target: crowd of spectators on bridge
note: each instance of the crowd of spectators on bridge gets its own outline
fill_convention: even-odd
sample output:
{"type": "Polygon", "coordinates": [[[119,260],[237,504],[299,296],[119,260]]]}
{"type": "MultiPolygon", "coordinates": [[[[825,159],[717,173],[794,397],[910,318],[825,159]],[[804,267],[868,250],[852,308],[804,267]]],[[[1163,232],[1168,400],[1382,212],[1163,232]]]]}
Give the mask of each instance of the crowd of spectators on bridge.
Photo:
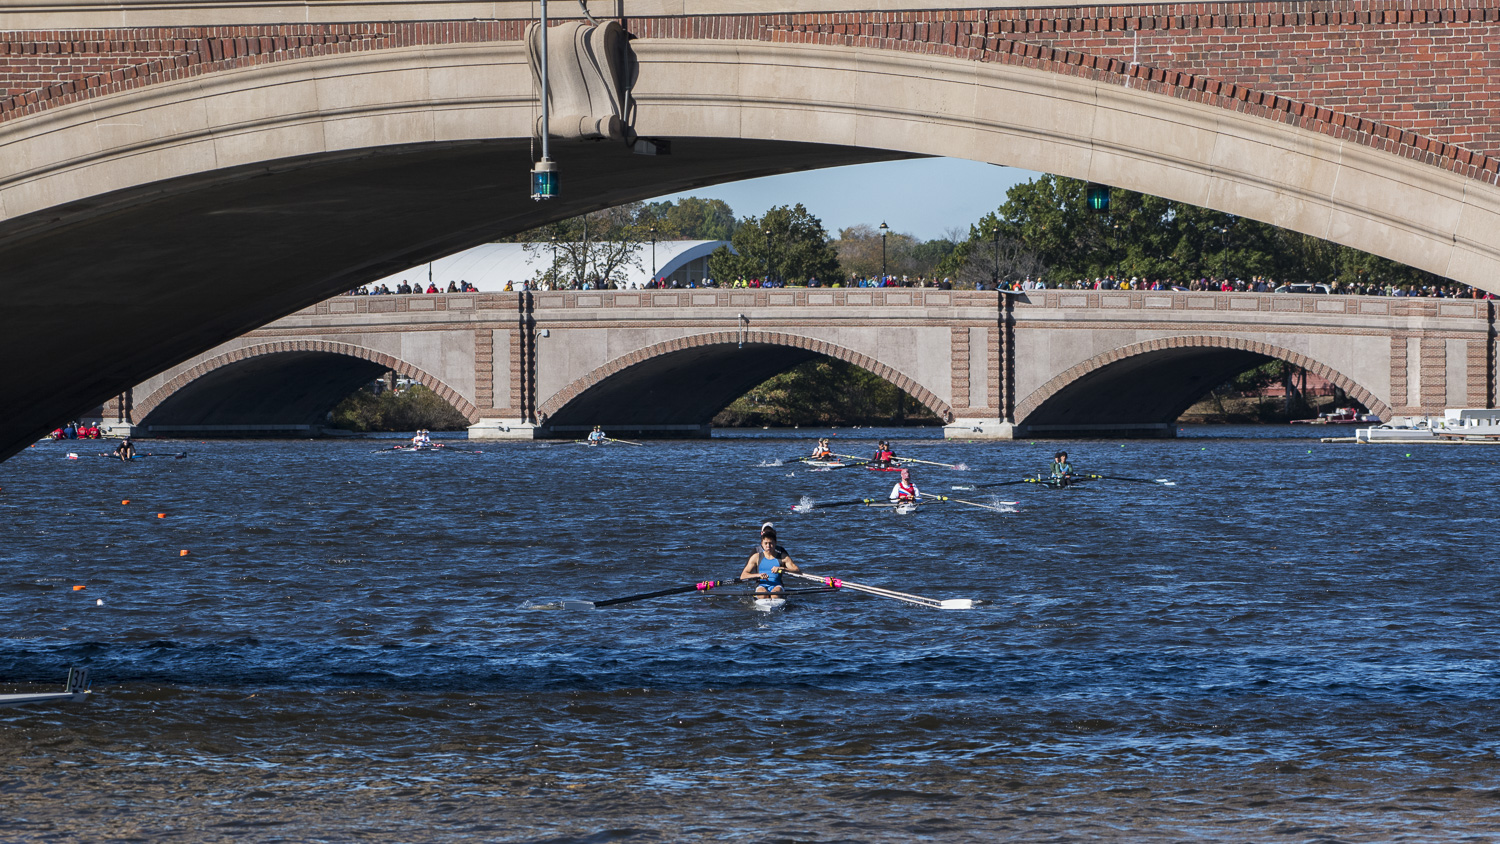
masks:
{"type": "MultiPolygon", "coordinates": [[[[1251,279],[1201,278],[1184,283],[1170,280],[1107,276],[1093,279],[1081,279],[1059,285],[1060,289],[1206,291],[1217,292],[1293,293],[1316,293],[1320,294],[1405,297],[1494,299],[1494,294],[1456,283],[1423,285],[1409,284],[1355,283],[1336,281],[1325,283],[1296,282],[1286,283],[1255,275],[1251,279]]],[[[1026,283],[1046,287],[1045,283],[1026,280],[1006,288],[1018,290],[1035,289],[1026,283]]]]}
{"type": "Polygon", "coordinates": [[[414,284],[402,280],[394,290],[384,283],[375,286],[367,285],[348,291],[345,295],[353,296],[426,294],[478,292],[478,288],[465,280],[449,281],[445,290],[441,288],[434,282],[430,280],[424,288],[420,281],[414,284]]]}
{"type": "MultiPolygon", "coordinates": [[[[971,286],[976,289],[1026,291],[1047,289],[1189,291],[1276,293],[1309,293],[1335,295],[1442,298],[1495,299],[1494,294],[1456,283],[1419,285],[1369,282],[1287,283],[1256,275],[1249,279],[1206,277],[1184,281],[1111,276],[1083,278],[1055,285],[1032,277],[994,282],[979,281],[971,286]]],[[[888,287],[948,289],[970,287],[947,277],[881,275],[877,276],[858,276],[827,282],[814,279],[804,283],[765,278],[739,278],[723,283],[710,278],[687,280],[654,278],[642,284],[617,282],[612,280],[558,281],[547,279],[505,282],[503,291],[736,288],[778,288],[790,286],[814,288],[873,288],[888,287]]],[[[477,288],[465,280],[449,281],[445,290],[433,282],[411,284],[403,280],[394,291],[384,284],[353,289],[345,295],[387,295],[479,292],[477,288]]]]}

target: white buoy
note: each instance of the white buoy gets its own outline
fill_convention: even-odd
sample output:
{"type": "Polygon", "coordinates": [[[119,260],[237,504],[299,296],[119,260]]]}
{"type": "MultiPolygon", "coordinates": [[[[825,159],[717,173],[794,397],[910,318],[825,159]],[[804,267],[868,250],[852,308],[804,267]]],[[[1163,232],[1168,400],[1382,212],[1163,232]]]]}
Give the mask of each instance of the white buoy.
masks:
{"type": "Polygon", "coordinates": [[[103,606],[104,602],[102,598],[96,600],[96,606],[103,606]]]}

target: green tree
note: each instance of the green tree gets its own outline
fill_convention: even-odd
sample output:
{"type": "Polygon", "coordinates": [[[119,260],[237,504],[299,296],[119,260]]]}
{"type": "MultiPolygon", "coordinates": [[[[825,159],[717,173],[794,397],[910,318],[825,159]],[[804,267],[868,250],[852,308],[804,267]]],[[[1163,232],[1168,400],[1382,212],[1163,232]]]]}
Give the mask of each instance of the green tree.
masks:
{"type": "Polygon", "coordinates": [[[400,392],[385,390],[377,395],[371,387],[363,388],[347,397],[335,407],[331,414],[330,423],[333,427],[359,432],[390,432],[423,429],[438,431],[464,430],[469,425],[469,420],[431,390],[421,385],[414,385],[400,392]]]}
{"type": "Polygon", "coordinates": [[[813,278],[829,281],[839,277],[839,259],[830,244],[823,224],[800,204],[791,207],[781,206],[770,209],[761,218],[749,218],[737,227],[732,239],[737,255],[721,248],[710,257],[709,267],[711,276],[723,282],[738,277],[771,279],[792,283],[804,283],[813,278]]]}
{"type": "Polygon", "coordinates": [[[941,424],[941,420],[925,407],[889,382],[857,366],[831,358],[819,357],[798,366],[761,384],[717,415],[713,423],[721,427],[760,426],[880,424],[941,424]]]}
{"type": "Polygon", "coordinates": [[[645,204],[641,220],[657,226],[659,239],[717,240],[730,240],[734,233],[737,223],[730,206],[722,200],[687,197],[674,202],[664,201],[645,204]]]}
{"type": "MultiPolygon", "coordinates": [[[[979,275],[980,258],[998,235],[1004,252],[1033,257],[1041,275],[1053,283],[1110,275],[1184,282],[1198,277],[1247,278],[1259,275],[1286,282],[1299,281],[1394,284],[1434,284],[1442,281],[1439,277],[1359,251],[1242,217],[1121,189],[1112,189],[1110,210],[1100,213],[1087,207],[1085,182],[1049,175],[1009,189],[1004,205],[972,226],[967,241],[960,243],[938,271],[961,275],[979,275]]],[[[1016,279],[1018,268],[1001,276],[1016,279]]]]}

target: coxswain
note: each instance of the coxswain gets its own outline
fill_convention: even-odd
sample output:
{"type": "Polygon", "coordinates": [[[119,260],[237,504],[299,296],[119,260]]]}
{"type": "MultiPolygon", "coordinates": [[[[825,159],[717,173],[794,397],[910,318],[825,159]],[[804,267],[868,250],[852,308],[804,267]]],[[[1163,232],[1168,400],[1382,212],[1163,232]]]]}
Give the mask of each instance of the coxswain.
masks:
{"type": "Polygon", "coordinates": [[[128,461],[133,460],[136,455],[136,450],[130,438],[126,436],[121,441],[114,450],[113,454],[123,461],[128,461]]]}
{"type": "Polygon", "coordinates": [[[780,568],[794,573],[800,570],[784,548],[777,543],[777,535],[771,523],[765,523],[761,530],[759,548],[749,558],[740,575],[740,579],[759,579],[755,592],[759,596],[784,593],[780,568]]]}
{"type": "Polygon", "coordinates": [[[833,457],[830,447],[830,442],[828,438],[821,438],[817,443],[813,452],[811,459],[818,460],[825,460],[833,457]]]}
{"type": "Polygon", "coordinates": [[[882,440],[878,445],[877,449],[871,462],[877,467],[882,468],[889,468],[895,458],[895,454],[887,442],[882,440]]]}
{"type": "Polygon", "coordinates": [[[920,494],[912,479],[910,470],[903,468],[900,473],[900,480],[893,486],[888,499],[895,503],[920,501],[920,494]]]}
{"type": "Polygon", "coordinates": [[[1074,480],[1074,471],[1069,461],[1067,452],[1060,451],[1055,453],[1053,461],[1050,467],[1050,477],[1054,485],[1060,488],[1068,486],[1074,480]]]}
{"type": "Polygon", "coordinates": [[[607,439],[600,426],[596,425],[592,431],[587,436],[587,443],[591,445],[597,445],[601,444],[607,439]]]}

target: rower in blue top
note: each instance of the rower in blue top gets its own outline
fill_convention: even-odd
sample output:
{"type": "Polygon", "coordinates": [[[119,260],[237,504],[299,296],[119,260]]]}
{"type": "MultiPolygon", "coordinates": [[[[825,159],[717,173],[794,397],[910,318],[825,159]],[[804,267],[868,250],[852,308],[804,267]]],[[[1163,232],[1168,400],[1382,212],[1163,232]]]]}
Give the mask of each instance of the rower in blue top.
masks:
{"type": "Polygon", "coordinates": [[[603,444],[607,439],[600,426],[596,425],[592,431],[587,435],[586,442],[592,446],[603,444]]]}
{"type": "Polygon", "coordinates": [[[779,596],[784,593],[781,570],[796,572],[800,570],[785,549],[778,544],[777,535],[771,523],[765,523],[761,531],[760,546],[756,552],[750,556],[740,576],[743,579],[760,579],[755,591],[758,597],[774,594],[779,596]]]}

